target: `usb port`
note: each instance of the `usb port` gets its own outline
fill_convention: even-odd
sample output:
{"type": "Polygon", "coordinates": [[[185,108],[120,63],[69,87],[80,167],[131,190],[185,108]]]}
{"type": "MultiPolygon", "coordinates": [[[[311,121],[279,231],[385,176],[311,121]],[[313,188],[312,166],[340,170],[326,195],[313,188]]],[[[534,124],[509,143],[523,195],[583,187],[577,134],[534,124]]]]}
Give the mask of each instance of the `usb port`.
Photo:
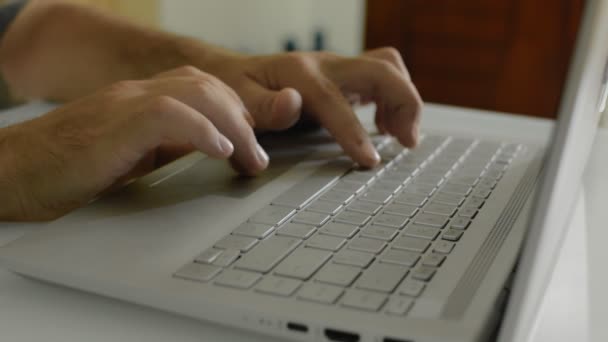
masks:
{"type": "Polygon", "coordinates": [[[307,325],[299,323],[289,322],[287,324],[287,328],[288,330],[295,331],[301,333],[307,333],[308,331],[309,330],[307,325]]]}
{"type": "Polygon", "coordinates": [[[332,329],[325,329],[324,333],[327,338],[332,341],[341,342],[357,342],[361,339],[360,338],[359,334],[343,331],[332,329]]]}

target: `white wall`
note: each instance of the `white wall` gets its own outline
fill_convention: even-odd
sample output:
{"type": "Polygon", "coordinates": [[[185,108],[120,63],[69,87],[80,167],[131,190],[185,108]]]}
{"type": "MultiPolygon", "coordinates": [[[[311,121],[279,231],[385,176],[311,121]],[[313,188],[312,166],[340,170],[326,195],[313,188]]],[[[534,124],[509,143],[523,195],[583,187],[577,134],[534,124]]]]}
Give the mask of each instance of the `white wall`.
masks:
{"type": "Polygon", "coordinates": [[[361,51],[363,40],[364,12],[365,4],[363,0],[160,0],[161,25],[167,30],[195,37],[230,48],[253,53],[271,53],[281,51],[286,37],[295,37],[301,49],[309,49],[312,45],[314,29],[321,28],[326,34],[326,47],[333,51],[349,55],[357,54],[361,51]]]}

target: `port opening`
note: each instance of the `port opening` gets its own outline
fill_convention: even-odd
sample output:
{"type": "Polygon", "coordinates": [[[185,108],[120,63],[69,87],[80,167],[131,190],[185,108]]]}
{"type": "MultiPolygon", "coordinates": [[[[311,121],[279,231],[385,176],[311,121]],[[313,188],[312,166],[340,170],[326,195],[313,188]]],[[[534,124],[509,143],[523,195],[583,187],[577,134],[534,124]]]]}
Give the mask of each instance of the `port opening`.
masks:
{"type": "Polygon", "coordinates": [[[386,337],[383,340],[383,342],[414,342],[411,340],[407,340],[394,338],[386,337]]]}
{"type": "Polygon", "coordinates": [[[359,334],[339,330],[331,329],[325,329],[324,331],[325,335],[329,340],[339,342],[357,342],[361,339],[360,338],[359,334]]]}
{"type": "Polygon", "coordinates": [[[308,326],[304,324],[292,322],[288,322],[287,325],[287,329],[293,331],[301,333],[307,333],[309,330],[308,326]]]}

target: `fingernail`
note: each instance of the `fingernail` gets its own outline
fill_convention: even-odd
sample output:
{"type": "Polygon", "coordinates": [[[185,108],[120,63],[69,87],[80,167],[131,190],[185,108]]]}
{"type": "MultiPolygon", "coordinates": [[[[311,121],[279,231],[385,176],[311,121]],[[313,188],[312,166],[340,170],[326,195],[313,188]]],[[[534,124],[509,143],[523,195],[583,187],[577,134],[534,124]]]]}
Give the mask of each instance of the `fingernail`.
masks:
{"type": "Polygon", "coordinates": [[[223,155],[228,156],[229,156],[233,153],[234,149],[234,147],[232,143],[224,136],[223,135],[219,135],[218,140],[218,144],[219,148],[223,155]]]}
{"type": "Polygon", "coordinates": [[[258,144],[257,143],[256,150],[256,155],[258,162],[262,168],[266,168],[269,162],[269,157],[268,155],[263,148],[263,147],[258,144]]]}
{"type": "Polygon", "coordinates": [[[365,154],[370,157],[370,161],[372,165],[368,165],[370,166],[374,166],[378,164],[380,162],[381,158],[379,154],[375,148],[371,143],[366,143],[364,149],[365,154]]]}

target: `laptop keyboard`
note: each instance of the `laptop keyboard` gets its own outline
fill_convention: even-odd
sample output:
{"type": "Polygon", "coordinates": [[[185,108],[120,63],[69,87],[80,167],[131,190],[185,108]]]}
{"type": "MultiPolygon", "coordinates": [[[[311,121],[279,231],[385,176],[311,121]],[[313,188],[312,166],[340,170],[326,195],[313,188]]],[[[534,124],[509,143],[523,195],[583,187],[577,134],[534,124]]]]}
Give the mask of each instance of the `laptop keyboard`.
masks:
{"type": "Polygon", "coordinates": [[[426,136],[415,150],[406,150],[391,138],[381,138],[377,146],[383,160],[380,166],[371,170],[352,169],[340,176],[330,162],[274,200],[175,273],[175,277],[243,290],[251,290],[264,295],[287,297],[329,305],[338,305],[349,309],[405,316],[460,241],[520,149],[521,145],[439,136],[426,136]]]}

